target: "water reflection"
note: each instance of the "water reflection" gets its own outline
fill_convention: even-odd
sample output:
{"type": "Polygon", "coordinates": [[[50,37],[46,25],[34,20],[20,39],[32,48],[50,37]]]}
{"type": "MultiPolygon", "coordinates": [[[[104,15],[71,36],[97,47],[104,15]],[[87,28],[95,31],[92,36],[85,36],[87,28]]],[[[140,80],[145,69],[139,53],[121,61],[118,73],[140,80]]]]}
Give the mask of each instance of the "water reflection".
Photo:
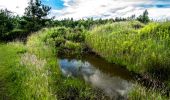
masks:
{"type": "Polygon", "coordinates": [[[61,68],[63,74],[67,76],[79,77],[83,79],[87,82],[91,84],[93,86],[101,89],[108,95],[112,98],[116,99],[122,97],[126,98],[128,90],[130,89],[132,85],[129,81],[130,79],[131,81],[131,77],[128,71],[116,65],[108,63],[102,59],[95,56],[85,56],[84,59],[66,58],[60,58],[59,61],[61,68]]]}

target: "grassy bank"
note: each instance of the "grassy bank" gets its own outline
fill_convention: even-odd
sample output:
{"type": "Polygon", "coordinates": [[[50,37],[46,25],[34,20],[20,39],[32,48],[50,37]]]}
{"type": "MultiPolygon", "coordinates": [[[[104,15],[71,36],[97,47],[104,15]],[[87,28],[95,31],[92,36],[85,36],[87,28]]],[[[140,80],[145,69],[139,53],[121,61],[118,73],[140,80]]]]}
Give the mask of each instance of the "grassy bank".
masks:
{"type": "Polygon", "coordinates": [[[128,96],[129,100],[169,100],[168,97],[161,95],[165,92],[163,91],[159,91],[155,89],[149,89],[138,84],[135,84],[133,88],[129,93],[128,96]]]}
{"type": "Polygon", "coordinates": [[[75,79],[70,77],[66,77],[62,76],[56,57],[56,52],[55,45],[54,41],[44,41],[47,36],[47,35],[51,29],[44,29],[34,34],[29,37],[28,38],[26,45],[23,45],[23,44],[19,42],[15,42],[6,44],[1,44],[0,47],[0,52],[2,56],[0,58],[1,62],[0,63],[0,69],[3,73],[0,73],[0,99],[21,100],[34,100],[32,99],[41,100],[46,100],[65,99],[63,100],[70,99],[98,99],[98,98],[102,99],[106,99],[107,98],[100,90],[89,88],[91,87],[78,79],[75,79]]]}
{"type": "MultiPolygon", "coordinates": [[[[56,45],[54,40],[49,38],[49,40],[47,39],[49,41],[45,41],[49,34],[50,31],[51,33],[55,32],[53,28],[50,29],[44,29],[28,38],[27,47],[28,45],[28,51],[29,53],[34,54],[39,58],[42,59],[40,58],[46,59],[47,68],[46,70],[50,76],[50,81],[49,83],[53,86],[50,86],[52,91],[58,100],[59,99],[92,99],[97,98],[102,96],[101,94],[101,96],[97,94],[97,90],[96,92],[88,86],[84,82],[77,79],[74,79],[70,77],[65,77],[61,75],[61,72],[57,63],[56,56],[56,50],[55,45],[56,45]]],[[[46,81],[45,79],[44,81],[46,81]]]]}
{"type": "Polygon", "coordinates": [[[3,44],[0,46],[1,58],[0,69],[2,72],[0,75],[0,83],[1,81],[0,88],[0,97],[2,100],[6,99],[15,100],[30,100],[34,99],[39,100],[51,100],[56,99],[54,92],[53,94],[53,89],[52,89],[54,84],[52,80],[52,79],[54,75],[50,74],[50,69],[54,68],[55,66],[55,70],[53,72],[59,73],[59,72],[56,61],[55,60],[55,63],[53,58],[55,57],[51,58],[52,54],[51,50],[48,49],[50,48],[44,48],[44,53],[35,50],[41,49],[39,48],[42,46],[38,45],[38,41],[33,41],[37,44],[33,45],[31,45],[31,37],[27,45],[22,45],[24,44],[17,42],[19,43],[13,42],[14,43],[3,44]],[[49,59],[45,58],[47,57],[51,57],[49,59]],[[49,63],[48,59],[49,60],[51,61],[49,63]]]}
{"type": "Polygon", "coordinates": [[[170,24],[169,22],[161,23],[151,23],[143,28],[135,28],[135,26],[143,26],[139,24],[141,23],[133,22],[119,22],[121,23],[108,24],[96,27],[91,31],[89,33],[86,37],[86,42],[88,45],[90,47],[98,54],[100,55],[110,62],[117,63],[123,65],[124,65],[130,70],[139,73],[144,73],[152,70],[161,69],[170,69],[169,67],[170,65],[169,60],[170,62],[169,56],[170,52],[169,51],[170,49],[169,44],[170,39],[169,34],[170,28],[170,24]]]}
{"type": "MultiPolygon", "coordinates": [[[[86,37],[85,41],[90,48],[99,55],[103,57],[107,60],[112,63],[116,63],[126,67],[128,70],[145,75],[145,73],[148,73],[155,78],[163,81],[167,83],[169,83],[169,74],[168,74],[170,70],[170,58],[169,60],[170,54],[170,39],[169,35],[170,31],[170,22],[166,22],[158,23],[154,22],[147,25],[143,25],[138,22],[119,22],[117,23],[109,24],[98,26],[91,30],[86,36],[86,37]]],[[[161,97],[160,92],[152,89],[147,89],[139,85],[138,85],[131,91],[130,98],[133,99],[142,99],[140,100],[146,99],[150,100],[155,98],[159,100],[159,98],[164,100],[164,97],[161,97]],[[152,95],[152,97],[149,97],[148,94],[152,95]]]]}

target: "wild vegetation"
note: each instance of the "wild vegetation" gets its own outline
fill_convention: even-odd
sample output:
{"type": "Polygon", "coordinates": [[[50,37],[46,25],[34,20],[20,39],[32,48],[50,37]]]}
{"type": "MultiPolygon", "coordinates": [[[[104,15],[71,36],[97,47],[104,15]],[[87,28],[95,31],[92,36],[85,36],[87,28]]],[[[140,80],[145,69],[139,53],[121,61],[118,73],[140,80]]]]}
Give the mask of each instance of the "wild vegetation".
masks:
{"type": "Polygon", "coordinates": [[[135,84],[133,88],[129,93],[128,96],[129,100],[169,100],[168,97],[161,95],[165,92],[163,91],[159,91],[155,89],[151,88],[153,89],[147,89],[147,88],[140,85],[139,84],[135,84]]]}
{"type": "Polygon", "coordinates": [[[68,56],[71,55],[79,55],[84,52],[85,48],[86,48],[84,42],[85,37],[85,33],[86,31],[84,29],[80,28],[72,28],[74,29],[63,27],[56,27],[54,28],[50,28],[47,35],[46,36],[44,40],[46,42],[54,42],[55,46],[58,50],[57,49],[57,54],[62,55],[63,55],[63,54],[68,56]]]}
{"type": "MultiPolygon", "coordinates": [[[[169,61],[169,42],[170,38],[169,37],[169,31],[170,23],[168,22],[163,22],[157,23],[153,22],[146,25],[140,24],[142,23],[131,21],[133,22],[121,22],[110,24],[103,25],[96,27],[90,31],[87,35],[85,40],[89,47],[95,52],[99,55],[103,57],[110,62],[119,64],[125,66],[131,71],[145,75],[149,73],[152,76],[157,79],[166,82],[170,81],[169,80],[169,61]]],[[[138,92],[138,89],[134,91],[138,92]]],[[[144,98],[143,99],[146,97],[143,94],[144,98]]],[[[146,89],[141,89],[144,90],[146,89]]]]}
{"type": "Polygon", "coordinates": [[[49,29],[43,29],[43,30],[29,37],[27,42],[25,46],[21,43],[17,43],[15,42],[7,44],[1,44],[1,45],[0,49],[2,54],[1,58],[0,58],[2,62],[0,64],[1,71],[3,71],[4,72],[0,74],[0,86],[1,99],[7,99],[7,98],[12,100],[21,99],[27,100],[34,99],[40,100],[45,99],[49,100],[58,99],[87,99],[108,98],[101,92],[103,91],[93,89],[82,81],[69,77],[65,77],[61,74],[55,55],[56,51],[52,42],[51,41],[49,45],[47,45],[48,43],[43,42],[44,39],[48,33],[49,29]]]}
{"type": "MultiPolygon", "coordinates": [[[[170,22],[158,22],[150,21],[147,10],[145,10],[143,14],[136,18],[135,15],[127,18],[103,19],[96,19],[90,18],[86,19],[74,20],[73,18],[60,20],[56,20],[47,17],[51,8],[51,7],[44,5],[38,0],[30,0],[29,5],[26,9],[23,17],[16,16],[11,12],[6,9],[1,9],[0,12],[0,85],[0,99],[4,100],[8,99],[13,100],[30,100],[34,99],[38,100],[69,99],[79,99],[83,100],[92,99],[90,100],[99,99],[109,99],[101,90],[93,88],[83,81],[76,78],[63,76],[58,63],[56,55],[64,55],[68,56],[75,55],[81,56],[81,54],[86,53],[92,50],[92,52],[104,58],[111,63],[116,63],[127,68],[130,71],[143,75],[148,75],[157,80],[166,84],[166,89],[170,88],[170,74],[169,76],[170,68],[170,22]],[[17,40],[21,42],[8,42],[17,40]]],[[[142,85],[137,83],[131,91],[130,91],[128,96],[130,100],[168,100],[170,92],[163,93],[156,88],[149,88],[149,89],[142,85]]]]}

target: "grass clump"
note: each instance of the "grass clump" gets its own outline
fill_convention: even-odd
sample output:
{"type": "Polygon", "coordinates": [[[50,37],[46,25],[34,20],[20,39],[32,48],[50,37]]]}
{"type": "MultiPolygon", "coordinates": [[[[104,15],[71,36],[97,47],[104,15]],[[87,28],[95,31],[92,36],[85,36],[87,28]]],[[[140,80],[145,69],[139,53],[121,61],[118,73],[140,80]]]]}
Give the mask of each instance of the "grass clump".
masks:
{"type": "Polygon", "coordinates": [[[161,92],[153,89],[148,89],[139,85],[140,84],[135,84],[132,90],[129,92],[128,96],[129,100],[169,100],[168,97],[164,96],[163,97],[161,93],[159,93],[161,92]]]}
{"type": "Polygon", "coordinates": [[[109,61],[115,63],[116,63],[127,66],[128,70],[134,71],[138,73],[143,73],[156,69],[169,69],[170,63],[169,55],[170,55],[169,49],[170,37],[169,39],[170,24],[169,22],[159,23],[151,23],[143,28],[135,28],[134,22],[118,22],[120,23],[108,24],[96,27],[91,31],[89,33],[86,37],[86,43],[98,54],[105,58],[109,61]]]}

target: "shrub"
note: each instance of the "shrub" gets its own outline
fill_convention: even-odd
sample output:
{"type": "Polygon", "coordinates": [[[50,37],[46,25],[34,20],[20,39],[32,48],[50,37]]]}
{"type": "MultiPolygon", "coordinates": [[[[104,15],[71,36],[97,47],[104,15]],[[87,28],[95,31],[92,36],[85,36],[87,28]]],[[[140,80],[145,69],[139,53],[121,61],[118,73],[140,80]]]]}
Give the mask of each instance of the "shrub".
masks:
{"type": "Polygon", "coordinates": [[[85,37],[83,33],[69,33],[67,34],[66,35],[66,39],[72,41],[79,42],[83,42],[85,38],[85,37]]]}
{"type": "Polygon", "coordinates": [[[25,30],[17,29],[15,29],[5,34],[3,38],[5,40],[12,40],[18,38],[26,37],[26,35],[27,35],[25,30]]]}
{"type": "Polygon", "coordinates": [[[51,32],[50,36],[51,38],[60,37],[64,37],[65,35],[66,34],[70,32],[70,29],[63,27],[57,27],[56,29],[55,27],[52,31],[54,32],[51,32]]]}

